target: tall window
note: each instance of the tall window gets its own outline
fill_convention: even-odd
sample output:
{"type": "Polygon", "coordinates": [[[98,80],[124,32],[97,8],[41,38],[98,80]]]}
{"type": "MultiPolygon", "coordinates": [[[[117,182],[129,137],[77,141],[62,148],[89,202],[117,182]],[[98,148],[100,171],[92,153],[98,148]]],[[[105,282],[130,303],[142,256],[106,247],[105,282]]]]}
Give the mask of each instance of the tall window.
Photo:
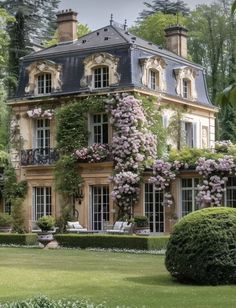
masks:
{"type": "Polygon", "coordinates": [[[199,179],[197,178],[183,178],[182,180],[181,187],[182,207],[182,216],[184,216],[198,209],[198,205],[196,203],[196,196],[198,192],[197,187],[197,186],[199,183],[199,179]]]}
{"type": "Polygon", "coordinates": [[[164,222],[164,217],[163,196],[163,192],[155,189],[153,184],[147,184],[146,182],[145,187],[145,214],[148,218],[150,230],[154,233],[163,232],[165,231],[164,222]]]}
{"type": "Polygon", "coordinates": [[[52,214],[51,203],[51,187],[34,187],[33,190],[33,220],[36,221],[41,217],[46,215],[50,215],[52,214]]]}
{"type": "Polygon", "coordinates": [[[50,148],[50,120],[48,119],[37,119],[36,122],[36,148],[42,149],[49,148],[50,148]]]}
{"type": "Polygon", "coordinates": [[[191,84],[190,80],[186,79],[183,79],[183,98],[187,99],[190,98],[191,94],[191,84]]]}
{"type": "Polygon", "coordinates": [[[102,66],[104,67],[99,67],[95,68],[93,74],[94,72],[94,88],[104,88],[109,86],[109,68],[106,66],[102,66]]]}
{"type": "Polygon", "coordinates": [[[46,94],[51,93],[52,89],[52,85],[51,74],[49,73],[44,73],[39,75],[38,76],[38,94],[46,94]]]}
{"type": "Polygon", "coordinates": [[[195,146],[196,146],[196,127],[195,123],[189,122],[182,122],[182,126],[183,140],[185,146],[192,148],[195,146]]]}
{"type": "Polygon", "coordinates": [[[150,70],[149,73],[149,87],[153,90],[158,90],[159,84],[159,73],[158,71],[150,70]]]}
{"type": "Polygon", "coordinates": [[[109,220],[109,187],[107,186],[92,186],[92,228],[95,230],[103,230],[104,228],[104,223],[107,223],[109,220]]]}
{"type": "Polygon", "coordinates": [[[96,114],[92,115],[92,143],[96,143],[107,144],[108,142],[108,118],[107,114],[96,114]]]}
{"type": "Polygon", "coordinates": [[[226,190],[224,198],[224,205],[228,207],[232,207],[236,208],[236,177],[229,177],[227,182],[226,183],[226,190]]]}

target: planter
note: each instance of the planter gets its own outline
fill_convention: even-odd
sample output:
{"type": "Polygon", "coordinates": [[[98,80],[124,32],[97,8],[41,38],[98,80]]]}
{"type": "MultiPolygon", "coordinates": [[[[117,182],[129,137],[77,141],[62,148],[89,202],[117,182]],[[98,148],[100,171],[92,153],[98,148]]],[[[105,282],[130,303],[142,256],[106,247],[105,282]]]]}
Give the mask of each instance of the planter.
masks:
{"type": "Polygon", "coordinates": [[[48,243],[49,243],[54,240],[53,233],[49,231],[50,232],[46,232],[46,231],[44,232],[38,232],[38,242],[44,245],[44,247],[46,247],[48,243]]]}
{"type": "Polygon", "coordinates": [[[141,236],[149,236],[150,234],[150,228],[148,227],[136,227],[135,230],[135,234],[141,236]]]}

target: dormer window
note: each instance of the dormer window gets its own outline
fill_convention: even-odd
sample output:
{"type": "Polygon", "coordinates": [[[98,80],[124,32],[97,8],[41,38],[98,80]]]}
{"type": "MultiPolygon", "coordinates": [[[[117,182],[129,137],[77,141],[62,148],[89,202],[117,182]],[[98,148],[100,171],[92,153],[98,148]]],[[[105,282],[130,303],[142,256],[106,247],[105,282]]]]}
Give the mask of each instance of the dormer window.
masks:
{"type": "Polygon", "coordinates": [[[154,70],[150,70],[149,73],[149,85],[150,89],[154,90],[158,90],[159,86],[159,72],[154,70]]]}
{"type": "Polygon", "coordinates": [[[182,92],[183,98],[187,99],[191,97],[191,81],[187,79],[183,79],[183,81],[182,88],[183,86],[182,92]]]}
{"type": "Polygon", "coordinates": [[[43,73],[37,76],[38,83],[38,94],[47,94],[51,93],[52,89],[52,78],[50,73],[43,73]]]}
{"type": "Polygon", "coordinates": [[[157,56],[153,56],[149,58],[140,58],[140,62],[142,70],[142,72],[141,81],[144,86],[152,90],[157,91],[164,92],[166,88],[166,84],[165,71],[166,64],[164,60],[161,57],[157,56]]]}
{"type": "Polygon", "coordinates": [[[196,82],[197,70],[194,68],[189,67],[185,66],[181,66],[179,67],[174,69],[174,71],[176,79],[176,91],[177,95],[185,99],[195,101],[197,98],[196,86],[196,82]]]}
{"type": "Polygon", "coordinates": [[[84,74],[80,81],[80,86],[85,89],[86,87],[94,89],[99,89],[104,88],[118,84],[120,80],[120,76],[117,70],[118,66],[119,58],[116,57],[108,53],[98,53],[91,55],[84,59],[83,64],[84,62],[84,74]]]}
{"type": "Polygon", "coordinates": [[[94,84],[94,88],[105,88],[109,86],[109,68],[106,66],[102,66],[104,67],[100,67],[94,68],[93,72],[94,84]]]}
{"type": "Polygon", "coordinates": [[[42,95],[56,92],[61,91],[62,84],[61,77],[62,67],[60,64],[56,64],[55,62],[47,60],[39,61],[34,62],[27,67],[27,69],[29,76],[29,80],[27,85],[25,88],[25,93],[28,95],[42,95]]]}

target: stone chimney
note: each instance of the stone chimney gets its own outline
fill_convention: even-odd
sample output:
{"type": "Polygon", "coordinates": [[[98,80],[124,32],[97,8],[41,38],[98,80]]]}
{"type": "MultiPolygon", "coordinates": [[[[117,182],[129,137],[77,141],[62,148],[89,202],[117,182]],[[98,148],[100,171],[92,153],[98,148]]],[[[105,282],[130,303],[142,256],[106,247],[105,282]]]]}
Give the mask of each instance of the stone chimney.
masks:
{"type": "Polygon", "coordinates": [[[70,9],[71,10],[63,10],[57,14],[58,33],[59,43],[68,42],[69,42],[73,41],[77,39],[77,12],[75,12],[70,9]]]}
{"type": "Polygon", "coordinates": [[[166,42],[166,46],[168,50],[184,58],[187,58],[188,51],[187,50],[187,34],[188,30],[182,26],[180,25],[173,25],[165,29],[166,42]]]}

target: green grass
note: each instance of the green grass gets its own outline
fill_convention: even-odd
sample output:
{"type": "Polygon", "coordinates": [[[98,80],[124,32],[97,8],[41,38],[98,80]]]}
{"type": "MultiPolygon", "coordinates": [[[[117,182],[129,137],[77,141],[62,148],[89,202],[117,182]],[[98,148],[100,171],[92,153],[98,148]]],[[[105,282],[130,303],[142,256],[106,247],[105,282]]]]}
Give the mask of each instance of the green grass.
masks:
{"type": "Polygon", "coordinates": [[[2,248],[0,250],[0,302],[16,299],[21,299],[40,294],[44,294],[54,298],[87,298],[96,303],[106,301],[109,307],[121,306],[154,308],[199,307],[203,308],[208,307],[235,307],[236,297],[236,286],[219,286],[215,287],[203,286],[182,285],[172,280],[164,266],[164,257],[155,255],[87,251],[83,250],[50,250],[31,248],[2,248]]]}

